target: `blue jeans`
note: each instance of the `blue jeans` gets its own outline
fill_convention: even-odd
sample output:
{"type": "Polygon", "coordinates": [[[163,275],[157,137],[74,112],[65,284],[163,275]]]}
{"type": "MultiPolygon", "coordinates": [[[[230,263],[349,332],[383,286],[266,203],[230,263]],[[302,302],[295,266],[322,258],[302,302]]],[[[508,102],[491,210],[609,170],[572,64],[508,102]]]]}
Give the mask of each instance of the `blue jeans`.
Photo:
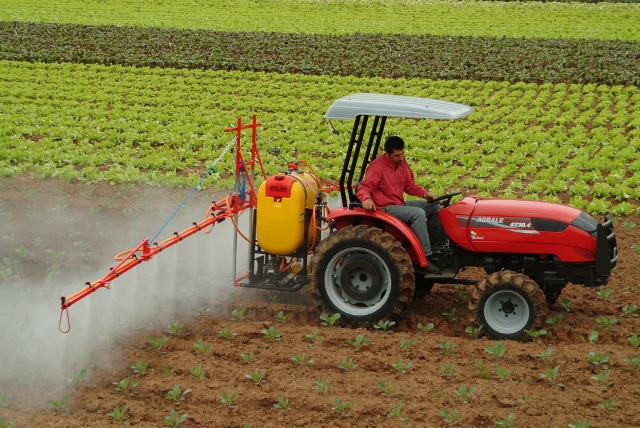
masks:
{"type": "Polygon", "coordinates": [[[432,249],[430,235],[434,242],[434,246],[442,246],[446,240],[446,235],[442,227],[438,216],[438,212],[440,205],[436,203],[431,203],[425,200],[407,200],[404,206],[400,205],[392,205],[384,208],[381,210],[390,214],[409,225],[420,241],[426,256],[432,256],[432,249]]]}

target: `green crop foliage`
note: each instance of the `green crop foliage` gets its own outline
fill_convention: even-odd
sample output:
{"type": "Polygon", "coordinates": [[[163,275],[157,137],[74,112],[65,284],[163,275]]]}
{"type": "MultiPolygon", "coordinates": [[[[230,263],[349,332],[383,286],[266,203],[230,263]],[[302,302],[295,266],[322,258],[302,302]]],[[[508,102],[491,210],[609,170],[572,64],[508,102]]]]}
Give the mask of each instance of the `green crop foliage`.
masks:
{"type": "Polygon", "coordinates": [[[336,313],[331,315],[324,313],[323,312],[320,316],[321,322],[322,320],[322,325],[331,327],[340,319],[341,315],[340,313],[336,313]]]}
{"type": "Polygon", "coordinates": [[[47,405],[52,409],[53,409],[55,413],[67,413],[68,411],[67,404],[70,397],[71,396],[67,395],[58,400],[51,400],[47,401],[47,405]]]}
{"type": "Polygon", "coordinates": [[[420,321],[417,326],[417,327],[420,331],[420,334],[425,334],[430,332],[434,327],[434,323],[432,323],[422,324],[420,321]]]}
{"type": "Polygon", "coordinates": [[[347,340],[347,343],[353,347],[355,351],[360,351],[363,347],[368,345],[369,343],[369,339],[363,335],[360,334],[360,335],[355,336],[357,337],[353,340],[347,340]]]}
{"type": "Polygon", "coordinates": [[[203,343],[203,338],[199,338],[197,342],[193,344],[194,352],[198,355],[202,355],[204,354],[211,349],[212,349],[212,345],[207,343],[203,343]]]}
{"type": "Polygon", "coordinates": [[[115,390],[123,393],[126,395],[131,395],[133,394],[132,390],[138,387],[139,381],[133,380],[129,377],[125,378],[120,381],[111,383],[115,386],[115,390]]]}
{"type": "Polygon", "coordinates": [[[387,320],[381,320],[377,323],[372,326],[381,333],[380,334],[388,333],[392,333],[391,327],[392,327],[396,324],[395,321],[387,320]]]}
{"type": "Polygon", "coordinates": [[[121,409],[119,406],[115,406],[113,410],[109,413],[109,416],[116,422],[122,422],[127,425],[129,424],[125,419],[127,411],[128,411],[128,404],[124,404],[121,409]]]}
{"type": "Polygon", "coordinates": [[[333,382],[331,382],[327,381],[329,380],[317,378],[319,379],[316,379],[316,386],[315,388],[318,393],[324,394],[328,392],[333,384],[333,382]]]}
{"type": "Polygon", "coordinates": [[[348,412],[350,408],[351,408],[353,404],[353,400],[346,401],[342,401],[339,397],[336,397],[333,404],[332,411],[337,414],[343,417],[349,417],[351,416],[348,412]]]}
{"type": "Polygon", "coordinates": [[[223,392],[221,398],[221,403],[228,407],[229,408],[234,408],[235,406],[234,404],[238,396],[238,392],[223,392]]]}
{"type": "Polygon", "coordinates": [[[245,378],[252,380],[256,385],[260,385],[261,383],[265,382],[266,370],[261,369],[257,369],[252,372],[253,373],[245,374],[245,378]]]}
{"type": "Polygon", "coordinates": [[[337,367],[345,371],[349,371],[354,370],[358,366],[356,362],[351,358],[347,357],[343,357],[342,361],[341,362],[337,367]]]}
{"type": "Polygon", "coordinates": [[[261,330],[264,338],[268,341],[277,341],[281,339],[282,333],[276,330],[274,326],[272,325],[267,329],[263,329],[261,330]]]}
{"type": "Polygon", "coordinates": [[[345,0],[313,1],[298,2],[285,0],[257,4],[248,0],[240,0],[230,4],[221,0],[209,1],[204,5],[194,0],[176,2],[161,0],[141,4],[128,2],[90,3],[74,0],[55,5],[43,0],[36,0],[26,4],[18,0],[6,0],[0,13],[0,20],[8,21],[51,22],[67,22],[91,25],[121,25],[210,29],[230,31],[258,31],[292,33],[342,34],[347,33],[397,33],[399,28],[405,34],[429,34],[531,38],[640,39],[637,23],[640,18],[640,11],[635,4],[600,4],[596,5],[568,3],[546,5],[533,2],[514,3],[498,8],[491,2],[467,2],[455,3],[440,0],[425,2],[402,2],[394,0],[375,1],[371,0],[355,2],[345,0]],[[351,19],[365,14],[367,19],[351,19]],[[140,13],[139,7],[144,7],[144,13],[140,13]]]}
{"type": "Polygon", "coordinates": [[[202,367],[202,363],[198,363],[196,366],[191,369],[190,370],[191,375],[198,378],[204,378],[206,377],[206,373],[202,367]]]}
{"type": "Polygon", "coordinates": [[[190,389],[186,389],[183,391],[180,386],[181,385],[175,385],[170,391],[165,394],[165,398],[173,400],[175,405],[179,405],[184,399],[185,401],[185,396],[191,392],[193,391],[190,389]]]}
{"type": "Polygon", "coordinates": [[[502,358],[506,355],[507,350],[504,344],[500,342],[494,342],[494,344],[485,348],[485,352],[489,353],[489,358],[492,359],[502,358]]]}
{"type": "Polygon", "coordinates": [[[176,409],[171,409],[169,416],[165,417],[164,422],[166,424],[172,427],[176,427],[180,425],[187,419],[188,415],[187,413],[180,415],[174,410],[176,409]]]}

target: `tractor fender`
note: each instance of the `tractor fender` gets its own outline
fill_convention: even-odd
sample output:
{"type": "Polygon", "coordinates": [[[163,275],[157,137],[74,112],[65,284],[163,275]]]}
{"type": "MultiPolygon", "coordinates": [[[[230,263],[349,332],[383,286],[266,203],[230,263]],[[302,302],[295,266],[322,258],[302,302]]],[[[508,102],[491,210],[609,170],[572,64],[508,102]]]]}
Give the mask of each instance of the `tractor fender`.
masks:
{"type": "Polygon", "coordinates": [[[327,220],[339,230],[347,226],[363,224],[372,227],[377,227],[390,234],[396,239],[401,242],[409,254],[413,264],[423,267],[427,267],[427,261],[421,243],[415,234],[408,225],[392,215],[380,210],[368,211],[360,207],[351,208],[339,207],[331,210],[327,220]]]}

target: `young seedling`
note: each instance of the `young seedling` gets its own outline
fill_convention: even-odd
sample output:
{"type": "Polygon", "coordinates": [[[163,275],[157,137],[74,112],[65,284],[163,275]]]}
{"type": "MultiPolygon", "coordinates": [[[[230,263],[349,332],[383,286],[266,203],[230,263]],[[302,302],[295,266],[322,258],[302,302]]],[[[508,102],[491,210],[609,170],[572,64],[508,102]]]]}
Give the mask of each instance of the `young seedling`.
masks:
{"type": "Polygon", "coordinates": [[[405,351],[406,352],[410,351],[415,345],[416,343],[416,339],[407,340],[403,339],[401,339],[400,345],[401,349],[405,351]]]}
{"type": "Polygon", "coordinates": [[[183,423],[187,418],[188,414],[184,414],[180,415],[174,410],[176,409],[171,409],[170,414],[169,416],[164,418],[164,423],[172,427],[176,427],[183,423]]]}
{"type": "Polygon", "coordinates": [[[608,363],[609,359],[610,359],[610,355],[605,353],[601,354],[599,354],[595,352],[589,352],[588,357],[589,361],[593,364],[597,366],[608,363]]]}
{"type": "Polygon", "coordinates": [[[165,394],[165,397],[174,401],[175,405],[179,405],[185,398],[186,394],[190,393],[192,391],[191,389],[187,389],[183,391],[182,390],[180,386],[181,385],[175,385],[172,390],[165,394]]]}
{"type": "Polygon", "coordinates": [[[232,317],[231,319],[235,321],[242,321],[246,320],[246,318],[245,313],[247,309],[245,308],[241,308],[237,309],[232,310],[232,317]]]}
{"type": "Polygon", "coordinates": [[[634,348],[638,348],[640,345],[640,337],[636,334],[633,335],[627,338],[627,340],[634,348]]]}
{"type": "Polygon", "coordinates": [[[558,313],[546,319],[546,324],[553,325],[559,325],[563,319],[564,315],[565,314],[559,313],[558,313]]]}
{"type": "Polygon", "coordinates": [[[458,424],[459,420],[463,415],[464,414],[459,414],[457,410],[455,408],[450,411],[446,409],[442,408],[438,410],[440,415],[447,423],[452,424],[458,424]]]}
{"type": "Polygon", "coordinates": [[[47,405],[57,413],[67,413],[68,409],[67,408],[67,403],[70,397],[71,396],[67,395],[65,396],[59,400],[53,400],[47,401],[47,405]]]}
{"type": "Polygon", "coordinates": [[[326,326],[333,327],[338,320],[339,320],[341,316],[340,313],[336,313],[332,315],[329,315],[325,313],[320,314],[320,318],[322,321],[322,325],[326,326]]]}
{"type": "Polygon", "coordinates": [[[456,346],[453,342],[449,341],[445,341],[447,342],[442,342],[438,344],[438,346],[442,351],[443,354],[449,355],[454,350],[456,346]]]}
{"type": "Polygon", "coordinates": [[[374,329],[379,330],[381,335],[382,334],[387,333],[392,333],[391,327],[392,327],[396,324],[395,321],[381,320],[376,324],[374,325],[374,329]]]}
{"type": "Polygon", "coordinates": [[[609,386],[613,383],[609,382],[609,378],[611,374],[611,370],[610,369],[606,371],[598,373],[597,375],[591,377],[591,379],[596,381],[600,384],[605,386],[609,386]]]}
{"type": "Polygon", "coordinates": [[[250,354],[241,354],[241,357],[245,363],[260,363],[260,361],[256,359],[256,357],[253,352],[248,353],[250,354]]]}
{"type": "Polygon", "coordinates": [[[317,379],[316,380],[316,386],[315,388],[318,393],[324,394],[328,392],[333,384],[327,380],[323,380],[319,378],[317,379]]]}
{"type": "Polygon", "coordinates": [[[547,330],[543,329],[539,329],[541,330],[525,330],[525,332],[529,340],[533,342],[537,341],[538,338],[543,335],[547,334],[547,330]]]}
{"type": "Polygon", "coordinates": [[[202,368],[202,364],[200,363],[198,363],[195,367],[190,370],[191,375],[198,378],[204,378],[206,377],[206,373],[205,372],[202,368]]]}
{"type": "Polygon", "coordinates": [[[139,375],[137,376],[145,375],[147,372],[150,363],[151,362],[147,361],[144,362],[140,360],[135,363],[135,364],[131,366],[131,370],[132,369],[134,374],[139,375]]]}
{"type": "Polygon", "coordinates": [[[515,414],[511,413],[505,418],[503,419],[498,419],[494,420],[494,427],[499,428],[514,428],[518,426],[516,425],[515,424],[515,414]]]}
{"type": "Polygon", "coordinates": [[[481,325],[477,327],[472,326],[468,326],[465,328],[465,332],[475,338],[479,338],[482,333],[483,329],[483,325],[481,325]]]}
{"type": "Polygon", "coordinates": [[[405,415],[402,415],[401,412],[403,405],[402,401],[393,408],[388,411],[388,417],[396,419],[402,422],[406,422],[409,418],[405,415]]]}
{"type": "Polygon", "coordinates": [[[604,402],[599,404],[599,408],[600,407],[607,412],[615,411],[617,408],[617,404],[613,399],[609,398],[604,401],[604,402]]]}
{"type": "Polygon", "coordinates": [[[626,317],[637,317],[638,315],[636,312],[639,306],[635,305],[627,305],[622,308],[622,311],[621,316],[626,317]]]}
{"type": "Polygon", "coordinates": [[[69,380],[69,382],[75,385],[81,385],[85,382],[85,378],[88,370],[87,368],[83,368],[82,370],[72,376],[72,379],[69,380]]]}
{"type": "Polygon", "coordinates": [[[203,338],[200,338],[193,346],[195,354],[200,356],[204,354],[211,349],[212,349],[212,345],[210,344],[206,344],[203,342],[203,338]]]}
{"type": "Polygon", "coordinates": [[[442,314],[448,322],[452,322],[457,320],[457,308],[453,307],[455,308],[451,308],[449,311],[442,314]]]}
{"type": "Polygon", "coordinates": [[[501,381],[507,381],[511,375],[514,369],[513,367],[507,368],[497,367],[496,369],[496,373],[499,377],[501,381]]]}
{"type": "Polygon", "coordinates": [[[159,352],[160,348],[165,344],[168,339],[168,337],[164,336],[160,338],[155,338],[155,336],[150,336],[148,339],[148,343],[152,345],[153,350],[155,353],[159,352]]]}
{"type": "Polygon", "coordinates": [[[13,395],[14,394],[1,392],[0,395],[0,408],[5,407],[7,407],[9,402],[13,397],[13,395]]]}
{"type": "Polygon", "coordinates": [[[209,308],[205,306],[202,307],[193,309],[197,316],[200,317],[204,316],[205,315],[209,312],[209,308]]]}
{"type": "Polygon", "coordinates": [[[567,313],[571,311],[571,307],[572,303],[568,300],[567,299],[563,299],[561,302],[561,304],[567,313]]]}
{"type": "Polygon", "coordinates": [[[425,325],[423,325],[420,321],[417,326],[417,328],[420,330],[420,334],[426,334],[430,332],[434,327],[434,325],[433,323],[429,323],[425,325]]]}
{"type": "Polygon", "coordinates": [[[308,346],[313,346],[313,344],[320,340],[318,336],[318,331],[317,329],[313,332],[305,335],[309,343],[308,342],[308,346]]]}
{"type": "Polygon", "coordinates": [[[409,370],[413,365],[414,364],[410,361],[406,361],[405,363],[401,357],[396,363],[392,365],[392,367],[402,374],[405,374],[407,370],[409,370]]]}
{"type": "Polygon", "coordinates": [[[355,351],[360,351],[363,347],[368,345],[370,340],[363,335],[357,335],[355,339],[356,340],[348,340],[347,343],[353,347],[354,347],[355,351]]]}
{"type": "Polygon", "coordinates": [[[611,296],[614,291],[613,289],[603,289],[596,292],[596,294],[601,298],[607,301],[611,301],[611,296]]]}
{"type": "Polygon", "coordinates": [[[352,358],[344,357],[343,358],[340,365],[337,367],[345,371],[350,371],[356,368],[358,366],[352,358]]]}
{"type": "Polygon", "coordinates": [[[126,425],[129,425],[128,421],[124,420],[126,416],[126,414],[128,410],[128,406],[126,403],[121,409],[119,406],[115,406],[111,413],[109,414],[115,422],[122,422],[126,425]]]}
{"type": "Polygon", "coordinates": [[[235,407],[233,403],[234,403],[237,398],[238,394],[236,392],[226,393],[228,392],[223,392],[221,398],[221,403],[228,407],[229,408],[233,408],[235,407]]]}
{"type": "Polygon", "coordinates": [[[132,380],[128,377],[118,382],[114,382],[111,384],[115,385],[115,391],[123,392],[126,395],[131,395],[133,394],[132,390],[136,388],[138,385],[138,381],[134,380],[132,380]]]}
{"type": "Polygon", "coordinates": [[[284,396],[279,396],[279,398],[278,402],[274,404],[275,408],[284,410],[284,414],[286,414],[290,408],[290,400],[287,398],[282,397],[284,396]]]}
{"type": "Polygon", "coordinates": [[[350,408],[351,408],[353,404],[353,400],[346,401],[342,401],[339,397],[336,397],[334,401],[334,406],[332,407],[332,411],[337,414],[343,417],[347,417],[351,416],[348,412],[350,408]]]}
{"type": "Polygon", "coordinates": [[[485,353],[486,351],[489,355],[489,359],[503,358],[505,355],[507,351],[505,345],[500,342],[493,342],[495,343],[491,346],[485,347],[485,353]]]}
{"type": "Polygon", "coordinates": [[[477,389],[477,387],[471,387],[467,388],[464,384],[461,384],[455,392],[455,395],[460,398],[461,398],[464,404],[468,404],[471,400],[471,398],[474,393],[477,389]]]}
{"type": "Polygon", "coordinates": [[[282,335],[281,332],[277,331],[272,324],[268,329],[264,329],[262,330],[263,336],[266,340],[271,341],[276,341],[280,340],[282,335]]]}
{"type": "Polygon", "coordinates": [[[13,421],[5,421],[5,420],[1,415],[0,418],[0,428],[13,428],[15,424],[15,422],[13,421]]]}
{"type": "Polygon", "coordinates": [[[554,348],[549,348],[544,351],[542,351],[538,358],[540,360],[547,364],[551,362],[555,359],[555,356],[551,355],[554,353],[554,348]]]}
{"type": "Polygon", "coordinates": [[[173,323],[168,325],[167,328],[167,332],[172,335],[175,336],[179,335],[183,330],[184,328],[184,324],[178,321],[176,321],[173,323]]]}
{"type": "Polygon", "coordinates": [[[279,322],[285,323],[291,314],[284,314],[283,311],[279,311],[279,312],[276,317],[279,322]]]}
{"type": "Polygon", "coordinates": [[[596,330],[594,330],[590,332],[586,339],[585,338],[581,336],[582,340],[586,341],[591,344],[593,344],[597,342],[599,338],[599,332],[596,330]]]}
{"type": "Polygon", "coordinates": [[[616,330],[615,323],[616,325],[618,323],[618,319],[614,317],[610,318],[601,317],[597,317],[596,322],[604,328],[604,331],[610,331],[608,330],[614,331],[616,330]]]}
{"type": "Polygon", "coordinates": [[[261,383],[265,382],[266,371],[262,369],[257,369],[252,372],[252,373],[248,374],[244,374],[247,379],[251,379],[256,385],[260,385],[261,383]]]}
{"type": "Polygon", "coordinates": [[[591,420],[587,419],[585,420],[575,420],[577,421],[572,424],[569,424],[568,427],[571,428],[590,428],[591,424],[591,420]]]}
{"type": "Polygon", "coordinates": [[[305,354],[299,354],[291,358],[292,361],[297,364],[301,366],[307,363],[312,363],[315,361],[310,359],[308,361],[305,354]]]}
{"type": "Polygon", "coordinates": [[[478,373],[483,379],[490,379],[492,375],[491,371],[481,362],[479,361],[474,361],[472,364],[472,369],[478,373]]]}
{"type": "MultiPolygon", "coordinates": [[[[630,358],[625,358],[624,361],[629,363],[633,368],[637,370],[639,368],[640,362],[640,354],[638,354],[638,356],[634,358],[628,357],[630,358]]],[[[1,408],[1,403],[0,406],[1,408]]]]}
{"type": "Polygon", "coordinates": [[[225,325],[218,333],[220,337],[227,339],[231,339],[238,335],[236,334],[238,333],[234,333],[229,327],[225,325]]]}
{"type": "Polygon", "coordinates": [[[378,390],[379,388],[382,394],[382,395],[387,396],[391,395],[396,392],[396,388],[390,383],[386,384],[386,385],[381,381],[377,383],[378,390]]]}
{"type": "Polygon", "coordinates": [[[442,364],[441,367],[444,373],[442,376],[443,376],[448,380],[449,380],[453,377],[455,370],[456,363],[451,363],[453,364],[442,364]]]}
{"type": "Polygon", "coordinates": [[[559,373],[559,370],[560,366],[557,366],[552,369],[545,369],[544,373],[542,373],[538,376],[542,379],[546,379],[551,385],[555,384],[559,373]]]}

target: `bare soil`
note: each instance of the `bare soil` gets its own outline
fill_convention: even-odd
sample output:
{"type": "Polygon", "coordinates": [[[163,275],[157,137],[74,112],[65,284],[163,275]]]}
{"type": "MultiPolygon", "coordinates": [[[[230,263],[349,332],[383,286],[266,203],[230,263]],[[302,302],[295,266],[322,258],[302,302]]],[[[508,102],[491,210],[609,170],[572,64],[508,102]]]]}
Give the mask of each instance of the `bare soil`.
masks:
{"type": "MultiPolygon", "coordinates": [[[[636,313],[625,316],[623,307],[640,306],[640,258],[631,245],[640,243],[640,218],[634,216],[615,219],[620,259],[608,285],[595,290],[569,284],[548,314],[560,322],[537,326],[548,330],[535,341],[501,341],[507,352],[499,358],[488,351],[497,341],[465,333],[471,319],[466,302],[472,286],[436,285],[429,295],[416,301],[386,334],[374,328],[324,327],[305,289],[295,293],[278,293],[229,287],[216,294],[185,306],[158,307],[150,300],[136,303],[137,322],[121,325],[117,316],[109,319],[119,329],[83,350],[81,359],[47,343],[90,342],[86,339],[66,339],[87,327],[96,338],[103,334],[101,324],[90,325],[108,299],[117,299],[127,292],[115,282],[109,292],[101,290],[76,305],[92,309],[86,317],[74,318],[75,306],[70,308],[72,328],[68,336],[56,331],[43,335],[43,348],[32,350],[50,362],[59,376],[25,376],[23,370],[4,364],[0,387],[0,426],[29,427],[99,427],[126,424],[143,427],[171,426],[170,415],[175,412],[177,427],[335,427],[412,426],[416,427],[467,426],[565,427],[588,419],[593,427],[640,427],[640,369],[628,361],[640,357],[640,350],[627,339],[640,333],[640,320],[636,313]],[[369,339],[359,351],[351,344],[359,334],[369,339]],[[597,316],[618,321],[608,329],[596,321],[597,316]],[[113,417],[115,406],[128,409],[120,422],[113,417]],[[166,396],[177,384],[185,394],[179,398],[166,396]],[[136,362],[149,362],[145,373],[134,373],[136,362]],[[149,338],[168,338],[162,346],[155,350],[149,338]],[[128,392],[114,385],[128,378],[131,386],[128,392]],[[270,341],[264,332],[272,328],[281,335],[270,341]],[[211,347],[199,354],[196,350],[198,340],[211,347]],[[600,365],[589,361],[591,351],[601,356],[600,365]],[[424,333],[417,326],[431,323],[434,329],[424,333]],[[66,363],[55,369],[52,362],[64,357],[66,363]],[[544,361],[540,354],[552,348],[551,358],[544,361]],[[169,324],[184,326],[179,333],[172,332],[169,324]],[[592,331],[598,331],[598,340],[588,341],[592,331]],[[474,389],[468,398],[460,391],[474,389]],[[85,369],[87,374],[81,379],[76,375],[85,369]],[[598,291],[613,290],[608,297],[598,291]],[[444,317],[455,309],[455,317],[444,317]]],[[[0,280],[0,289],[9,290],[27,282],[36,289],[29,307],[11,318],[2,317],[2,360],[21,355],[15,330],[28,331],[37,318],[38,299],[51,300],[50,283],[65,282],[54,290],[70,293],[79,288],[61,280],[79,273],[95,280],[106,272],[101,257],[72,258],[87,247],[98,248],[103,235],[94,232],[111,230],[113,236],[126,231],[129,242],[135,244],[145,236],[134,237],[142,224],[166,217],[166,201],[177,205],[187,192],[146,186],[127,187],[62,183],[58,181],[21,178],[0,180],[4,273],[0,280]],[[64,224],[63,240],[52,225],[59,213],[85,213],[93,223],[64,224]],[[56,250],[66,252],[58,276],[51,274],[56,250]],[[78,244],[80,236],[87,245],[78,244]]],[[[25,303],[24,295],[2,295],[13,307],[25,303]]],[[[204,216],[209,196],[200,193],[195,198],[204,216]]],[[[219,241],[216,245],[231,251],[231,243],[219,241]]],[[[195,239],[218,239],[215,232],[195,239]]],[[[57,318],[47,316],[47,324],[57,324],[57,318]]],[[[163,263],[162,255],[148,263],[163,263]]],[[[155,279],[160,288],[166,278],[155,279]]]]}

